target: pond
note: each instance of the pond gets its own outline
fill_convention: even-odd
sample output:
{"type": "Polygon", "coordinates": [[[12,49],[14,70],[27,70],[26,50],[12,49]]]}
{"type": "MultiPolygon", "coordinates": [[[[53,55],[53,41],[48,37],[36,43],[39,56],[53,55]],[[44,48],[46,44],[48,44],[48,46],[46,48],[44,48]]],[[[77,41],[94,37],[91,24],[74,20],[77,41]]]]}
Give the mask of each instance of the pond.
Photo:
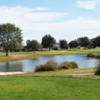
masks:
{"type": "Polygon", "coordinates": [[[60,63],[66,61],[71,62],[69,61],[73,61],[77,63],[79,67],[79,68],[83,68],[96,67],[97,63],[99,63],[99,59],[91,58],[89,58],[85,55],[59,55],[61,56],[56,56],[42,57],[35,59],[23,60],[10,62],[0,63],[0,72],[33,72],[35,70],[35,66],[41,64],[45,63],[45,62],[50,60],[56,62],[56,63],[60,63]]]}

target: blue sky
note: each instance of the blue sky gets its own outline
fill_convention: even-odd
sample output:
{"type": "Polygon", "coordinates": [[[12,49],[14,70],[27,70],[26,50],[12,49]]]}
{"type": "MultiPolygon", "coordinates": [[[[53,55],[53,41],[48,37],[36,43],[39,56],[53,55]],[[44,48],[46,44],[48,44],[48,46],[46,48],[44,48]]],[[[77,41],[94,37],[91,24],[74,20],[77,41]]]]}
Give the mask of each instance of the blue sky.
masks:
{"type": "Polygon", "coordinates": [[[100,0],[0,0],[0,24],[9,22],[12,23],[21,28],[23,35],[24,43],[24,45],[26,40],[31,39],[29,40],[35,39],[41,42],[41,38],[46,34],[51,34],[57,41],[57,42],[61,39],[65,39],[68,41],[70,41],[82,36],[87,36],[90,38],[100,35],[100,0]]]}

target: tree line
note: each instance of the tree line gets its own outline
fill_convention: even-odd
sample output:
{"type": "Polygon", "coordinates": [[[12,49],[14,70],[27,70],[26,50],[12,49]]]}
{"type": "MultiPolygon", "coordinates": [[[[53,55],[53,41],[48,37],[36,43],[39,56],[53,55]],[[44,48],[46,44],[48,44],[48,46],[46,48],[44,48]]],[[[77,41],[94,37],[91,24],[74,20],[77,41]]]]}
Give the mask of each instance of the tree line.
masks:
{"type": "Polygon", "coordinates": [[[5,52],[6,52],[6,56],[8,56],[8,52],[10,51],[17,50],[30,51],[34,51],[34,52],[38,50],[43,50],[45,48],[50,50],[53,49],[57,50],[60,49],[62,50],[70,48],[79,48],[77,47],[91,48],[100,47],[100,36],[98,36],[92,39],[90,39],[87,37],[79,37],[78,39],[70,41],[69,44],[66,39],[59,40],[59,43],[57,43],[55,38],[49,34],[48,35],[44,35],[42,38],[41,42],[40,44],[37,40],[33,39],[35,40],[27,40],[26,42],[26,46],[23,46],[22,44],[23,40],[22,36],[22,32],[20,28],[15,26],[14,24],[7,23],[5,24],[1,24],[0,27],[0,47],[3,47],[5,52]]]}
{"type": "Polygon", "coordinates": [[[53,49],[57,50],[60,49],[68,49],[68,44],[66,40],[60,40],[59,43],[57,43],[54,37],[52,37],[49,33],[48,35],[44,35],[42,38],[42,40],[40,44],[37,40],[28,40],[27,39],[25,48],[29,51],[34,51],[34,52],[38,50],[43,50],[43,48],[50,50],[53,49]]]}
{"type": "Polygon", "coordinates": [[[90,39],[87,37],[79,37],[78,39],[74,40],[73,40],[68,43],[65,39],[59,40],[59,43],[57,43],[54,37],[53,37],[49,34],[50,35],[46,35],[42,37],[41,45],[37,40],[31,40],[33,41],[28,40],[26,43],[27,45],[26,46],[28,50],[30,46],[30,50],[34,50],[32,51],[37,50],[41,47],[44,48],[48,48],[49,50],[52,49],[57,49],[55,50],[59,49],[64,50],[70,48],[79,48],[83,47],[84,49],[88,48],[87,49],[93,48],[100,47],[100,36],[98,36],[94,38],[90,39]],[[30,41],[30,45],[29,43],[30,41]]]}
{"type": "Polygon", "coordinates": [[[90,39],[87,37],[81,37],[75,40],[69,42],[69,47],[72,48],[77,48],[78,46],[88,48],[93,48],[100,47],[100,36],[97,36],[97,37],[90,39]]]}

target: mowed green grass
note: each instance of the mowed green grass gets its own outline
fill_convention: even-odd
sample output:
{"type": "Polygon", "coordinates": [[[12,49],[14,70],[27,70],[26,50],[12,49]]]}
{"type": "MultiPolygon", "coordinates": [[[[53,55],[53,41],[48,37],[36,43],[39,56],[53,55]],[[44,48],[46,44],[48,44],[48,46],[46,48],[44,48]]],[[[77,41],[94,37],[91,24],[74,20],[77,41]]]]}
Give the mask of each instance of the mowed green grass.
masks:
{"type": "MultiPolygon", "coordinates": [[[[91,68],[92,69],[81,69],[69,70],[65,70],[50,72],[31,73],[24,74],[20,75],[4,76],[0,76],[0,100],[100,100],[100,76],[93,76],[95,75],[87,76],[77,76],[73,77],[71,76],[67,76],[67,74],[71,74],[88,73],[92,73],[96,70],[91,68]],[[75,78],[75,77],[79,77],[80,78],[75,78]]],[[[91,49],[89,50],[77,50],[59,51],[53,51],[35,52],[37,53],[30,52],[26,52],[12,53],[11,52],[9,57],[5,57],[5,53],[0,53],[0,62],[11,61],[15,60],[28,59],[35,58],[43,56],[48,56],[70,54],[86,54],[90,52],[100,52],[100,49],[91,49]]]]}
{"type": "Polygon", "coordinates": [[[91,79],[85,78],[75,78],[57,77],[41,77],[23,76],[1,76],[0,79],[0,100],[100,100],[100,80],[91,79]]]}
{"type": "MultiPolygon", "coordinates": [[[[93,75],[96,70],[95,68],[77,68],[75,69],[61,70],[53,71],[39,72],[32,72],[19,75],[16,76],[40,76],[38,77],[43,76],[43,77],[50,76],[59,76],[64,77],[69,76],[73,76],[74,73],[74,76],[77,76],[80,74],[84,74],[93,73],[93,75]],[[77,75],[75,75],[75,74],[76,74],[77,75]]],[[[86,75],[85,76],[86,78],[86,75]]],[[[82,75],[82,77],[83,77],[83,76],[82,75]]],[[[93,76],[92,75],[92,77],[93,77],[93,76]]]]}
{"type": "Polygon", "coordinates": [[[35,52],[13,52],[9,53],[9,55],[10,56],[6,57],[4,52],[0,52],[0,62],[6,62],[20,60],[24,59],[28,59],[37,58],[43,56],[48,56],[61,55],[76,54],[87,54],[91,52],[95,52],[98,53],[99,52],[100,54],[100,48],[96,48],[98,49],[89,49],[85,50],[77,49],[61,50],[55,51],[57,50],[53,51],[52,50],[50,51],[38,51],[34,53],[35,52]]]}

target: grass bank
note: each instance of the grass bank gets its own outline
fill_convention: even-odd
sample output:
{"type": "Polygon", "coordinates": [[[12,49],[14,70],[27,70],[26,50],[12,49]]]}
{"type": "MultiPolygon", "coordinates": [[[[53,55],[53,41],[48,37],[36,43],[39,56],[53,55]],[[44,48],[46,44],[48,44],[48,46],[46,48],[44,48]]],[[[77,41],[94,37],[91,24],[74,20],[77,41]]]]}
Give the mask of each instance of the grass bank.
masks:
{"type": "Polygon", "coordinates": [[[82,69],[74,69],[57,71],[45,72],[38,72],[15,75],[5,76],[0,76],[0,100],[99,100],[100,96],[100,76],[90,75],[91,76],[84,75],[86,76],[81,75],[77,76],[79,74],[94,73],[95,69],[93,68],[86,68],[82,69]],[[72,76],[69,74],[78,74],[76,75],[72,76]]]}
{"type": "Polygon", "coordinates": [[[20,60],[24,59],[28,59],[37,58],[43,56],[49,56],[60,55],[75,54],[87,54],[91,52],[97,53],[98,51],[100,54],[100,48],[96,49],[91,49],[83,50],[77,49],[73,49],[62,51],[40,51],[33,53],[35,52],[15,52],[9,53],[9,56],[7,57],[5,57],[5,53],[0,52],[0,62],[6,62],[20,60]]]}
{"type": "Polygon", "coordinates": [[[53,71],[41,72],[33,72],[19,75],[17,76],[32,76],[39,77],[37,76],[42,77],[43,75],[43,77],[48,76],[52,77],[51,76],[57,77],[55,76],[59,76],[63,77],[64,76],[65,77],[70,75],[71,74],[77,74],[75,75],[79,74],[92,73],[94,73],[96,69],[94,68],[78,68],[74,69],[62,70],[53,71]]]}
{"type": "Polygon", "coordinates": [[[0,76],[0,99],[3,100],[99,100],[100,98],[100,80],[97,80],[85,78],[74,78],[56,77],[44,77],[38,76],[40,77],[28,76],[0,76]]]}

